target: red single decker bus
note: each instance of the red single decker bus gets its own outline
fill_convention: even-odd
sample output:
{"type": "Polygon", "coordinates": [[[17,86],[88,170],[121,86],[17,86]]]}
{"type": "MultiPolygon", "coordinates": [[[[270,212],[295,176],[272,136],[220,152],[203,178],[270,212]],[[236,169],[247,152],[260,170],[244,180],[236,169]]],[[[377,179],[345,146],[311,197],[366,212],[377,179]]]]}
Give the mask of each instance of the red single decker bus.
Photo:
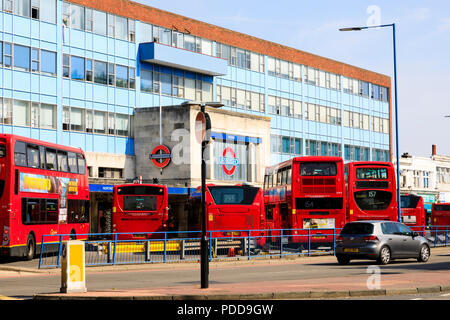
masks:
{"type": "MultiPolygon", "coordinates": [[[[211,232],[211,236],[219,238],[226,237],[248,237],[250,232],[250,237],[257,237],[257,244],[261,246],[265,239],[262,237],[265,224],[264,217],[264,204],[263,193],[261,188],[245,184],[227,185],[221,185],[207,184],[205,194],[207,217],[207,231],[217,231],[211,232]]],[[[189,201],[189,216],[188,221],[189,231],[197,231],[201,230],[201,219],[202,215],[201,198],[201,187],[198,187],[191,195],[189,201]]]]}
{"type": "Polygon", "coordinates": [[[334,240],[334,229],[343,227],[345,223],[345,213],[346,203],[344,177],[344,167],[342,158],[326,156],[308,156],[304,157],[296,157],[266,169],[264,185],[264,192],[266,211],[266,223],[269,238],[273,241],[280,235],[280,229],[288,229],[283,231],[284,242],[294,246],[300,247],[309,242],[314,244],[310,247],[325,243],[331,244],[334,240]]]}
{"type": "Polygon", "coordinates": [[[81,149],[64,146],[14,135],[0,133],[0,230],[2,234],[0,250],[0,255],[25,257],[29,259],[41,251],[43,235],[60,234],[71,234],[70,238],[86,239],[89,231],[89,188],[85,157],[81,149]]]}
{"type": "Polygon", "coordinates": [[[137,184],[131,184],[115,185],[113,189],[113,198],[112,229],[113,233],[118,233],[117,238],[121,240],[144,239],[159,239],[165,235],[158,233],[168,231],[168,190],[166,186],[153,184],[137,184]]]}
{"type": "Polygon", "coordinates": [[[434,226],[445,226],[445,227],[438,228],[438,230],[446,230],[446,227],[450,230],[450,203],[433,203],[432,207],[431,218],[431,225],[434,226]]]}
{"type": "Polygon", "coordinates": [[[405,195],[401,195],[401,210],[402,222],[407,225],[411,227],[417,231],[421,231],[416,227],[422,227],[426,225],[425,216],[425,211],[423,197],[412,194],[407,194],[405,195]]]}
{"type": "Polygon", "coordinates": [[[398,216],[395,171],[392,163],[388,162],[350,162],[345,165],[345,171],[347,198],[347,222],[362,220],[383,220],[398,221],[398,216]]]}

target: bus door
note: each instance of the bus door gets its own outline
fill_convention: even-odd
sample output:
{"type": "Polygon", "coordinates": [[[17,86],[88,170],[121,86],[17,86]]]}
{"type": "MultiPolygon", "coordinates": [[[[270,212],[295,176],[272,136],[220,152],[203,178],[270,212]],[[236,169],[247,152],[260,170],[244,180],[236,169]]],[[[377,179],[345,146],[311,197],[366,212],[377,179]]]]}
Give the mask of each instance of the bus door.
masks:
{"type": "Polygon", "coordinates": [[[279,236],[280,232],[278,231],[273,231],[279,229],[280,229],[279,217],[278,210],[278,206],[275,204],[267,204],[265,207],[265,219],[266,225],[265,229],[267,230],[268,236],[270,241],[275,242],[277,241],[277,236],[279,236]]]}

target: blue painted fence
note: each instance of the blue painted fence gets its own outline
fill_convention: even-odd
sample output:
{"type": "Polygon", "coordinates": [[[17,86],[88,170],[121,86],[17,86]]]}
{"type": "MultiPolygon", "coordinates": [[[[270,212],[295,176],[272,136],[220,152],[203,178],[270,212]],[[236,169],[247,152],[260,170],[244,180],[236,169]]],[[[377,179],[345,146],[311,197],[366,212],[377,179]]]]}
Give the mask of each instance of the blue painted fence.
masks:
{"type": "MultiPolygon", "coordinates": [[[[85,241],[86,266],[112,265],[146,263],[161,263],[191,261],[200,261],[200,239],[201,233],[196,231],[187,232],[155,232],[151,234],[147,233],[116,233],[86,234],[78,235],[78,238],[89,238],[85,241]],[[134,235],[134,240],[120,240],[127,235],[134,235]],[[146,238],[151,235],[151,239],[146,238]]],[[[341,229],[279,229],[277,230],[225,230],[208,232],[210,255],[210,261],[227,260],[232,259],[237,260],[276,256],[281,257],[290,255],[305,256],[324,254],[334,255],[335,241],[341,229]],[[217,234],[228,234],[233,236],[217,236],[217,234]],[[317,240],[318,236],[326,239],[317,240]],[[315,232],[321,231],[320,236],[315,232]]],[[[39,268],[60,268],[62,242],[69,238],[70,234],[61,234],[57,235],[43,235],[39,261],[39,268]]],[[[427,238],[431,247],[446,246],[450,243],[450,226],[432,226],[430,227],[418,227],[412,228],[421,235],[427,238]]]]}

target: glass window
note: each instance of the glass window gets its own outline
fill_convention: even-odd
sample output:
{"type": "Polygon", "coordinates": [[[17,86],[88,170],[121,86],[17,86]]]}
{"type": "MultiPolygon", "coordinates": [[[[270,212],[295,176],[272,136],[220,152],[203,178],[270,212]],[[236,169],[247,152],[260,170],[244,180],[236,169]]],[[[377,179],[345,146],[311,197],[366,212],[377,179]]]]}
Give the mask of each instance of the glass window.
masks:
{"type": "Polygon", "coordinates": [[[51,170],[57,170],[56,151],[53,149],[46,149],[46,169],[51,170]]]}
{"type": "Polygon", "coordinates": [[[97,83],[103,84],[107,84],[107,63],[105,62],[98,61],[94,61],[94,82],[97,83]]]}
{"type": "Polygon", "coordinates": [[[93,10],[93,32],[97,34],[106,36],[107,30],[107,16],[105,12],[97,11],[98,10],[93,10]]]}
{"type": "Polygon", "coordinates": [[[162,94],[171,95],[172,93],[172,88],[171,81],[172,83],[171,74],[161,73],[160,78],[161,76],[161,92],[162,94]]]}
{"type": "Polygon", "coordinates": [[[78,166],[78,170],[79,174],[85,174],[86,172],[86,162],[84,156],[80,154],[77,154],[78,166]]]}
{"type": "Polygon", "coordinates": [[[115,23],[115,37],[118,39],[124,40],[128,40],[128,19],[120,16],[116,16],[115,23]]]}
{"type": "Polygon", "coordinates": [[[214,201],[218,205],[228,204],[239,205],[252,205],[257,194],[259,189],[257,187],[245,186],[213,186],[208,188],[210,191],[214,201]]]}
{"type": "Polygon", "coordinates": [[[113,113],[108,113],[108,133],[111,135],[115,135],[115,114],[113,113]]]}
{"type": "Polygon", "coordinates": [[[106,112],[96,111],[94,113],[94,133],[98,133],[105,134],[106,132],[106,112]]]}
{"type": "Polygon", "coordinates": [[[108,63],[108,84],[111,85],[115,85],[115,65],[112,63],[108,63]]]}
{"type": "Polygon", "coordinates": [[[3,49],[4,59],[4,66],[7,67],[11,67],[12,63],[12,44],[10,43],[5,42],[4,45],[3,49]]]}
{"type": "Polygon", "coordinates": [[[70,6],[70,27],[83,30],[85,29],[85,24],[84,7],[72,4],[70,6]]]}
{"type": "Polygon", "coordinates": [[[88,132],[92,133],[93,131],[93,115],[92,110],[87,110],[85,111],[86,117],[86,132],[88,132]]]}
{"type": "Polygon", "coordinates": [[[86,68],[86,81],[90,81],[90,83],[93,79],[92,80],[93,70],[93,64],[92,59],[86,59],[86,64],[85,62],[86,68]]]}
{"type": "Polygon", "coordinates": [[[151,24],[143,23],[141,22],[139,25],[139,41],[140,43],[145,42],[152,42],[153,40],[152,30],[152,26],[151,24]]]}
{"type": "Polygon", "coordinates": [[[130,135],[129,134],[129,116],[124,114],[116,114],[116,129],[117,135],[126,136],[130,135]]]}
{"type": "Polygon", "coordinates": [[[129,83],[129,88],[131,89],[135,89],[135,68],[131,67],[128,67],[129,83]]]}
{"type": "Polygon", "coordinates": [[[39,148],[36,146],[28,145],[27,148],[27,155],[28,165],[29,167],[38,168],[40,167],[39,158],[40,160],[39,152],[39,148]]]}
{"type": "Polygon", "coordinates": [[[70,69],[71,79],[80,80],[84,80],[85,78],[85,59],[81,57],[74,56],[70,56],[70,69]]]}
{"type": "Polygon", "coordinates": [[[30,0],[14,0],[14,14],[23,16],[28,17],[30,17],[30,0]]]}
{"type": "Polygon", "coordinates": [[[366,191],[360,191],[354,192],[354,198],[356,203],[361,210],[386,210],[390,204],[392,199],[392,192],[383,191],[377,190],[370,190],[366,191]]]}
{"type": "Polygon", "coordinates": [[[71,152],[68,152],[68,164],[69,172],[74,173],[78,173],[77,162],[76,154],[71,152]]]}
{"type": "Polygon", "coordinates": [[[337,168],[336,163],[332,162],[303,162],[305,163],[300,163],[300,172],[302,176],[336,176],[337,174],[337,168]]]}
{"type": "Polygon", "coordinates": [[[128,20],[128,41],[133,42],[135,42],[135,20],[129,19],[128,20]]]}
{"type": "Polygon", "coordinates": [[[56,75],[56,52],[53,52],[45,50],[40,50],[41,56],[41,72],[53,75],[56,75]]]}
{"type": "Polygon", "coordinates": [[[140,73],[141,75],[141,90],[144,91],[148,92],[152,92],[152,82],[153,84],[152,76],[152,72],[144,69],[141,69],[140,73]]]}
{"type": "Polygon", "coordinates": [[[14,149],[15,165],[22,166],[27,166],[26,146],[26,143],[21,141],[16,141],[14,149]]]}
{"type": "Polygon", "coordinates": [[[56,114],[54,105],[45,104],[41,104],[40,107],[40,127],[42,128],[51,129],[55,129],[56,127],[56,123],[55,118],[56,120],[55,114],[56,114]]]}
{"type": "Polygon", "coordinates": [[[71,108],[70,113],[70,130],[83,132],[84,130],[84,121],[85,123],[84,111],[83,109],[75,108],[71,108]]]}
{"type": "Polygon", "coordinates": [[[92,32],[93,30],[93,9],[85,7],[85,30],[88,31],[92,32]]]}
{"type": "Polygon", "coordinates": [[[14,104],[13,125],[22,126],[29,126],[30,124],[30,103],[26,101],[16,100],[14,100],[14,104]]]}
{"type": "Polygon", "coordinates": [[[31,48],[31,60],[32,58],[31,65],[31,71],[34,72],[39,72],[40,57],[39,50],[38,48],[31,48]]]}
{"type": "Polygon", "coordinates": [[[62,171],[67,172],[68,170],[68,160],[67,153],[62,151],[58,151],[57,153],[58,165],[59,170],[62,171]]]}
{"type": "Polygon", "coordinates": [[[128,69],[126,66],[116,65],[116,85],[117,87],[128,88],[128,69]]]}
{"type": "Polygon", "coordinates": [[[372,234],[374,229],[373,224],[369,223],[350,223],[345,225],[340,234],[342,235],[345,234],[372,234]]]}
{"type": "Polygon", "coordinates": [[[70,55],[66,54],[63,54],[63,77],[69,78],[70,76],[70,55]]]}
{"type": "Polygon", "coordinates": [[[30,70],[30,48],[25,46],[15,44],[14,47],[14,67],[28,71],[30,70]]]}
{"type": "Polygon", "coordinates": [[[107,23],[108,21],[107,27],[108,25],[107,34],[108,36],[113,37],[115,36],[115,16],[111,14],[108,14],[107,17],[107,23]]]}
{"type": "MultiPolygon", "coordinates": [[[[1,119],[3,124],[12,124],[12,100],[10,99],[5,98],[3,99],[2,110],[2,119],[1,119]]],[[[1,103],[1,98],[0,101],[1,103]]]]}

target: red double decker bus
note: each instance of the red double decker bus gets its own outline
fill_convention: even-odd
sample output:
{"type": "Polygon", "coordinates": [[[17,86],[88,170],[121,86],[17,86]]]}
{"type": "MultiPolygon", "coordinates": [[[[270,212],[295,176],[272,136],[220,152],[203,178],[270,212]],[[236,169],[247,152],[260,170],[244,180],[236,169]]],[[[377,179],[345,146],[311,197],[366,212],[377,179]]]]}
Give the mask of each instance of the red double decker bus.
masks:
{"type": "Polygon", "coordinates": [[[296,157],[266,169],[264,188],[264,192],[266,211],[266,221],[269,237],[272,241],[282,233],[276,230],[283,229],[283,236],[286,236],[289,244],[299,247],[310,241],[313,245],[325,243],[334,243],[334,229],[343,227],[346,221],[345,217],[346,203],[344,177],[344,167],[342,158],[326,156],[307,156],[305,157],[296,157]]]}
{"type": "Polygon", "coordinates": [[[124,184],[122,185],[115,185],[113,189],[112,232],[117,233],[117,239],[123,240],[140,239],[157,239],[165,236],[157,232],[168,232],[168,190],[166,186],[154,184],[124,184]]]}
{"type": "Polygon", "coordinates": [[[58,234],[70,234],[72,238],[85,239],[89,230],[89,188],[85,157],[81,149],[64,146],[19,136],[7,134],[0,134],[0,230],[2,234],[0,250],[0,255],[25,257],[31,260],[41,249],[43,235],[58,234]]]}
{"type": "MultiPolygon", "coordinates": [[[[257,187],[245,184],[227,185],[221,185],[207,184],[205,194],[207,217],[207,231],[211,232],[211,236],[219,238],[226,237],[248,237],[250,232],[250,237],[257,237],[257,241],[258,245],[262,245],[265,239],[263,232],[265,226],[264,213],[264,201],[262,188],[257,187]]],[[[201,187],[198,187],[191,195],[189,199],[189,206],[188,227],[190,231],[197,231],[201,230],[202,207],[201,206],[201,187]]]]}
{"type": "Polygon", "coordinates": [[[401,195],[401,210],[402,222],[407,225],[411,227],[417,231],[421,231],[417,227],[422,227],[426,225],[425,216],[425,211],[423,197],[412,194],[407,194],[405,195],[401,195]]]}
{"type": "Polygon", "coordinates": [[[345,172],[347,200],[347,222],[361,220],[383,220],[398,221],[398,216],[395,171],[392,163],[388,162],[350,162],[345,165],[345,172]]]}

